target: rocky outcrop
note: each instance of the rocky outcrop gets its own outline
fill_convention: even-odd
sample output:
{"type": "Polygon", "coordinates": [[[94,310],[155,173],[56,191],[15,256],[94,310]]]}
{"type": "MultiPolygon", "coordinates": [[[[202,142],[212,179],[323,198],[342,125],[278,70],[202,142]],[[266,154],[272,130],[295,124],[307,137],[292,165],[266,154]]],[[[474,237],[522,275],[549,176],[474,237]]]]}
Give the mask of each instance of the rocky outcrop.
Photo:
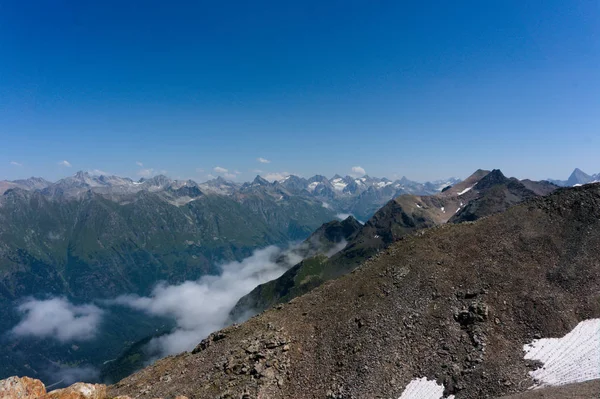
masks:
{"type": "Polygon", "coordinates": [[[100,384],[76,383],[66,388],[54,390],[48,393],[40,399],[107,399],[107,389],[106,385],[100,384]]]}
{"type": "Polygon", "coordinates": [[[43,383],[39,380],[26,377],[18,378],[20,377],[11,377],[0,381],[0,399],[37,399],[46,394],[46,389],[43,383]]]}
{"type": "MultiPolygon", "coordinates": [[[[27,377],[10,377],[4,380],[0,380],[0,399],[133,399],[128,395],[112,396],[108,396],[107,386],[102,384],[76,383],[66,388],[53,390],[48,393],[44,384],[40,380],[27,377]]],[[[175,399],[189,399],[184,396],[176,396],[175,399]]]]}

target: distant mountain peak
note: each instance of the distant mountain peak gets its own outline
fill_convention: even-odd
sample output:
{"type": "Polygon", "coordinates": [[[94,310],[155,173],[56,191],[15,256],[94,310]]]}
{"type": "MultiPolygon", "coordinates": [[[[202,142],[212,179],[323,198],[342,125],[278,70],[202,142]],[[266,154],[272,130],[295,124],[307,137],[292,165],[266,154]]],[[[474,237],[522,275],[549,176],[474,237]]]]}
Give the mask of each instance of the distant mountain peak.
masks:
{"type": "Polygon", "coordinates": [[[483,189],[491,187],[497,185],[501,184],[505,184],[509,179],[498,169],[494,169],[479,180],[474,189],[483,189]]]}
{"type": "Polygon", "coordinates": [[[269,181],[265,179],[259,175],[257,175],[253,181],[252,184],[257,185],[270,185],[269,181]]]}
{"type": "Polygon", "coordinates": [[[572,186],[578,184],[585,184],[590,182],[594,179],[589,175],[584,172],[580,169],[576,167],[570,176],[567,181],[567,185],[572,186]]]}

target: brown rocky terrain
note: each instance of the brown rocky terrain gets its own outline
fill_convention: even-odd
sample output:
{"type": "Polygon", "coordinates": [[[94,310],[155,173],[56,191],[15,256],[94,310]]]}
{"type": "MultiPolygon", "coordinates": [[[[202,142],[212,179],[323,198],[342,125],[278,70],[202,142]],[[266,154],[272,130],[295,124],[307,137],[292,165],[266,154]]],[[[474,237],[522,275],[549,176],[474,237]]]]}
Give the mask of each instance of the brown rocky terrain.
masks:
{"type": "MultiPolygon", "coordinates": [[[[347,275],[327,282],[309,293],[265,312],[240,325],[235,325],[211,335],[192,352],[166,358],[110,387],[109,396],[128,395],[134,398],[174,397],[182,394],[190,398],[351,398],[399,397],[411,379],[425,377],[444,385],[446,395],[453,394],[458,398],[498,397],[524,392],[534,384],[527,373],[540,365],[523,359],[523,345],[541,337],[562,337],[583,320],[600,317],[600,183],[571,189],[562,189],[546,197],[532,199],[503,213],[484,218],[474,223],[447,224],[406,235],[347,275]]],[[[584,396],[597,391],[597,384],[589,383],[547,391],[553,396],[539,396],[544,390],[527,392],[522,398],[558,397],[556,392],[584,396]]]]}

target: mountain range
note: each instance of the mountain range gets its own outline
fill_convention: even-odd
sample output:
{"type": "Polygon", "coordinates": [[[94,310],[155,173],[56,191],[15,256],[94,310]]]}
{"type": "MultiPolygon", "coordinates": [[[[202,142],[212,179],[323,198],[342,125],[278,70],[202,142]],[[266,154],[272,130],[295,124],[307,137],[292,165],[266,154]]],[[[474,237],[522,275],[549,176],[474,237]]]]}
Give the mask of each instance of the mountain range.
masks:
{"type": "MultiPolygon", "coordinates": [[[[9,331],[23,316],[16,310],[24,298],[63,297],[76,304],[128,294],[148,295],[159,281],[176,284],[220,273],[222,263],[246,259],[257,249],[273,245],[282,247],[306,238],[324,223],[334,220],[337,214],[356,211],[365,218],[403,189],[426,193],[435,192],[454,181],[419,184],[403,178],[402,187],[385,179],[365,177],[358,179],[335,177],[330,180],[319,175],[307,180],[292,175],[282,181],[270,182],[258,176],[251,182],[239,184],[219,178],[199,184],[190,180],[178,181],[161,175],[137,181],[127,178],[79,173],[53,183],[40,178],[0,182],[0,331],[9,331]]],[[[52,342],[2,336],[3,348],[0,352],[0,371],[2,375],[23,374],[32,369],[43,369],[50,359],[56,364],[95,364],[118,356],[124,347],[154,334],[170,330],[173,324],[167,320],[132,315],[131,311],[118,309],[111,312],[112,324],[124,323],[128,327],[111,332],[100,341],[106,343],[82,347],[74,351],[52,342]]]]}
{"type": "MultiPolygon", "coordinates": [[[[600,317],[595,255],[600,247],[597,225],[600,193],[596,184],[566,189],[550,182],[508,178],[499,170],[478,170],[466,179],[426,195],[400,194],[387,202],[362,225],[353,216],[323,223],[303,242],[272,259],[282,275],[260,285],[239,300],[229,314],[228,328],[212,333],[192,350],[160,361],[108,388],[108,397],[126,394],[132,397],[256,397],[405,397],[406,392],[436,392],[468,398],[489,397],[517,393],[544,380],[545,370],[523,357],[523,345],[544,337],[561,337],[591,318],[600,317]]],[[[238,259],[262,238],[267,243],[309,235],[310,224],[302,221],[319,210],[321,218],[332,220],[342,206],[362,193],[343,192],[349,183],[339,176],[325,180],[337,190],[330,197],[324,178],[303,179],[293,176],[272,184],[258,176],[252,183],[237,184],[218,179],[201,184],[173,181],[162,176],[140,181],[80,173],[58,182],[14,183],[0,198],[0,214],[8,228],[0,229],[4,321],[8,327],[19,317],[11,310],[24,293],[62,295],[74,300],[108,298],[123,292],[145,295],[158,279],[173,283],[220,271],[208,256],[203,226],[219,235],[230,222],[230,236],[210,248],[224,258],[238,259]],[[196,235],[192,253],[176,246],[182,233],[196,235]],[[133,253],[133,260],[117,270],[114,265],[133,253]],[[121,258],[112,262],[103,250],[108,247],[121,258]],[[199,257],[207,268],[185,262],[199,257]],[[63,237],[47,226],[62,226],[63,237]]],[[[2,373],[40,376],[35,369],[51,358],[55,364],[94,361],[118,354],[126,341],[132,344],[103,370],[105,379],[116,381],[143,365],[144,346],[154,338],[174,331],[169,318],[147,318],[123,309],[109,316],[107,342],[79,347],[23,340],[9,341],[0,355],[2,373]]],[[[594,391],[596,385],[568,388],[575,392],[594,391]]],[[[380,189],[393,185],[382,179],[372,184],[380,189]]],[[[561,381],[585,381],[565,374],[561,381]]],[[[547,365],[554,370],[564,366],[547,365]]]]}

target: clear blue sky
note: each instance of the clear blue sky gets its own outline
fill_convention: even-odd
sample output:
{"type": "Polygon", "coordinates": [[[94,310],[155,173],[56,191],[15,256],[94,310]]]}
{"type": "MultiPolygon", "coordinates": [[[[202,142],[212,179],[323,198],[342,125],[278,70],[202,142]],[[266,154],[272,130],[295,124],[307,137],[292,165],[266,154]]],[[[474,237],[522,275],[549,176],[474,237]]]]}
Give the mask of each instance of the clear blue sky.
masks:
{"type": "Polygon", "coordinates": [[[166,171],[169,176],[202,180],[219,166],[243,181],[254,177],[256,168],[268,172],[289,172],[302,175],[348,173],[354,165],[363,167],[370,176],[402,176],[422,180],[454,176],[465,177],[477,168],[500,168],[508,175],[535,178],[565,178],[577,166],[590,173],[600,172],[600,2],[595,0],[481,1],[152,1],[10,0],[0,2],[0,180],[39,175],[53,180],[79,170],[99,170],[133,177],[166,171]],[[271,163],[257,162],[260,156],[271,163]],[[72,167],[57,164],[66,160],[72,167]]]}

